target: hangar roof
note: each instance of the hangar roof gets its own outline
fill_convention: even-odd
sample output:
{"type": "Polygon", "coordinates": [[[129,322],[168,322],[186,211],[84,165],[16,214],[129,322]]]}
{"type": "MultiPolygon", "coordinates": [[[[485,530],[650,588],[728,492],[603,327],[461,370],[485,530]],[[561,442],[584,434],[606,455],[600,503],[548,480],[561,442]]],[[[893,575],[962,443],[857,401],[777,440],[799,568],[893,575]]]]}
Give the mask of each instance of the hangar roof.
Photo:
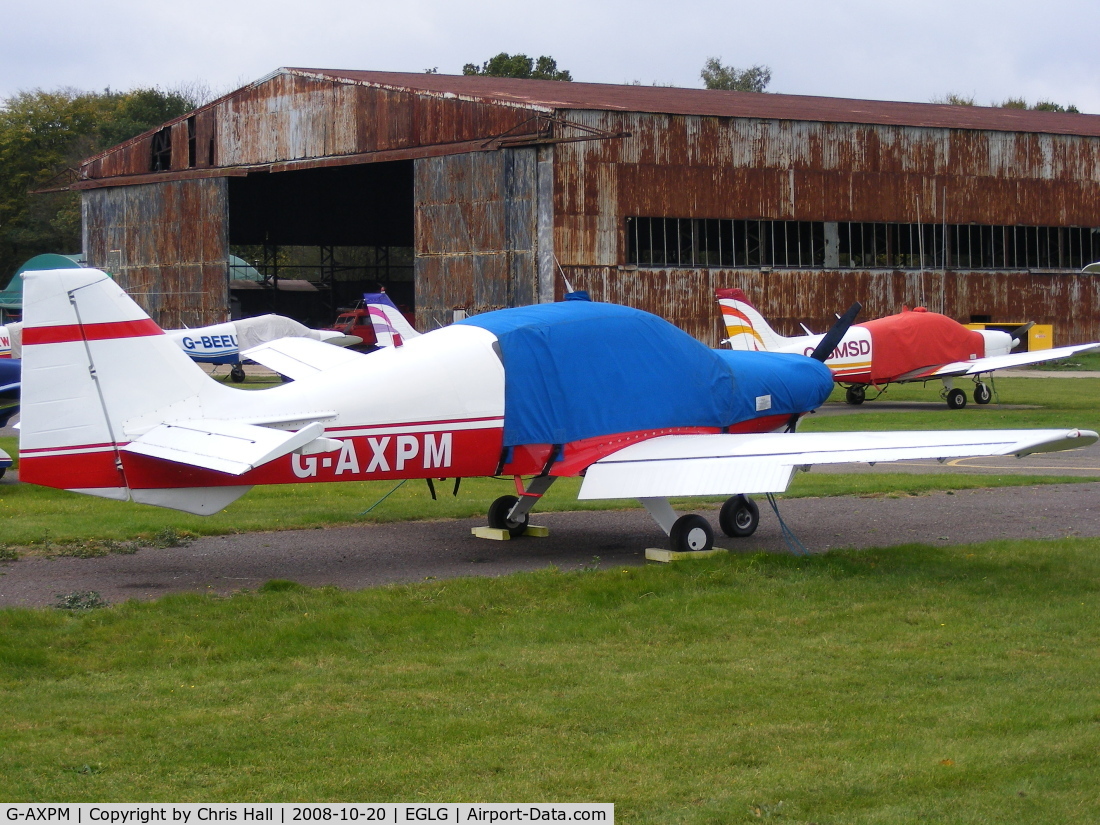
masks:
{"type": "Polygon", "coordinates": [[[1002,108],[850,99],[766,93],[754,93],[670,87],[531,80],[474,76],[325,69],[287,68],[276,72],[395,90],[405,90],[477,101],[507,104],[541,110],[576,109],[869,124],[1100,136],[1100,115],[1062,113],[1002,108]]]}

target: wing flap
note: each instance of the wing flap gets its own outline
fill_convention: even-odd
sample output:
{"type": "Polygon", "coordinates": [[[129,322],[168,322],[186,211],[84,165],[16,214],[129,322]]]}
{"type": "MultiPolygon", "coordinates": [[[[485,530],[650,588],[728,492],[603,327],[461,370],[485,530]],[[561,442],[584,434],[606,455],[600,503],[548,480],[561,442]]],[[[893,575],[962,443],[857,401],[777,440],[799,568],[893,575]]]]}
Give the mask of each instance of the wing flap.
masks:
{"type": "Polygon", "coordinates": [[[243,351],[241,357],[253,361],[274,371],[295,380],[299,380],[321,372],[348,364],[364,356],[364,354],[325,342],[304,338],[280,338],[243,351]]]}
{"type": "Polygon", "coordinates": [[[589,466],[578,498],[587,499],[659,497],[783,492],[796,468],[815,464],[868,463],[921,459],[944,459],[968,456],[1003,455],[1021,456],[1037,452],[1055,451],[1087,446],[1098,439],[1096,432],[1076,430],[982,430],[974,431],[726,434],[667,436],[631,445],[589,466]]]}
{"type": "Polygon", "coordinates": [[[234,475],[239,475],[296,450],[307,452],[323,452],[338,448],[341,442],[321,437],[325,427],[317,421],[295,431],[286,431],[235,422],[200,420],[159,425],[122,448],[129,452],[234,475]]]}

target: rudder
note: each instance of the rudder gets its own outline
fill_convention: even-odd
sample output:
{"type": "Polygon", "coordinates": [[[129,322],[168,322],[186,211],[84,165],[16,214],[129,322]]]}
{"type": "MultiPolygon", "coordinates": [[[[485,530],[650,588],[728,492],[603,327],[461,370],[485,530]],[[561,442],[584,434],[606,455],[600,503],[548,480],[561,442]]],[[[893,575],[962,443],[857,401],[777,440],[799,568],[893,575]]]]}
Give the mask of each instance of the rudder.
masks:
{"type": "Polygon", "coordinates": [[[752,305],[743,291],[737,288],[721,288],[715,290],[715,296],[721,310],[728,337],[727,341],[732,349],[754,351],[778,351],[786,339],[775,332],[763,317],[752,305]]]}

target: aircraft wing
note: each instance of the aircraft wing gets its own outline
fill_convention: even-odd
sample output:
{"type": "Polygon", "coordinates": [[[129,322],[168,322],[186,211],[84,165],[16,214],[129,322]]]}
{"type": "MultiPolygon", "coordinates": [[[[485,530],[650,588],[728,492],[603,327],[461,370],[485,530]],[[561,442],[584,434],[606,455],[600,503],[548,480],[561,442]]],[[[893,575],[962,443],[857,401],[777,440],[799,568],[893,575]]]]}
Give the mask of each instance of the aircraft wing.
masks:
{"type": "Polygon", "coordinates": [[[901,381],[915,380],[984,373],[1005,368],[1023,366],[1067,357],[1079,352],[1100,347],[1099,343],[1067,346],[1058,348],[1009,354],[953,363],[935,367],[930,367],[902,377],[901,381]]]}
{"type": "Polygon", "coordinates": [[[720,495],[778,492],[786,491],[795,470],[817,464],[866,463],[919,459],[944,459],[968,456],[1017,455],[1072,449],[1087,446],[1099,440],[1097,433],[1086,430],[978,430],[964,431],[856,432],[670,435],[631,445],[598,461],[588,468],[578,498],[587,499],[720,495]]]}
{"type": "Polygon", "coordinates": [[[294,451],[306,453],[325,452],[340,448],[341,442],[321,437],[325,427],[319,422],[313,422],[296,431],[289,431],[231,421],[211,420],[197,420],[160,425],[135,439],[121,449],[130,452],[234,475],[238,475],[294,451]]]}
{"type": "Polygon", "coordinates": [[[280,338],[243,351],[241,357],[255,362],[295,380],[299,380],[338,366],[344,365],[364,356],[364,354],[319,341],[305,338],[280,338]]]}

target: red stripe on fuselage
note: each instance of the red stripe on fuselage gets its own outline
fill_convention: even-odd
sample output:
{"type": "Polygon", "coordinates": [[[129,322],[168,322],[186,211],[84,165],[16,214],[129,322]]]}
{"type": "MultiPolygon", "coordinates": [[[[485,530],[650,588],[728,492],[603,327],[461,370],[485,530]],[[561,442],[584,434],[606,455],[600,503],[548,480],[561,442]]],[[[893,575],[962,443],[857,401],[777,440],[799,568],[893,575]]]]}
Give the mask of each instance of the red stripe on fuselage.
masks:
{"type": "Polygon", "coordinates": [[[133,320],[81,325],[77,324],[42,327],[26,327],[23,332],[23,346],[81,341],[106,340],[164,335],[163,331],[150,319],[133,320]]]}
{"type": "MultiPolygon", "coordinates": [[[[385,433],[340,437],[338,432],[325,433],[345,443],[340,451],[307,456],[289,455],[237,476],[122,451],[118,452],[127,484],[131,489],[154,489],[422,478],[484,477],[494,475],[502,452],[503,428],[485,428],[385,433]]],[[[20,480],[61,489],[72,489],[122,486],[113,449],[82,452],[93,444],[55,449],[63,455],[41,455],[29,449],[20,453],[20,480]]],[[[686,427],[642,431],[590,438],[564,445],[564,457],[552,465],[551,474],[558,476],[576,475],[596,461],[631,444],[662,436],[715,433],[723,430],[711,427],[686,427]]],[[[524,445],[514,448],[503,472],[507,475],[525,475],[543,471],[552,445],[524,445]]],[[[785,427],[790,416],[772,415],[743,421],[726,429],[730,432],[768,432],[785,427]]]]}

